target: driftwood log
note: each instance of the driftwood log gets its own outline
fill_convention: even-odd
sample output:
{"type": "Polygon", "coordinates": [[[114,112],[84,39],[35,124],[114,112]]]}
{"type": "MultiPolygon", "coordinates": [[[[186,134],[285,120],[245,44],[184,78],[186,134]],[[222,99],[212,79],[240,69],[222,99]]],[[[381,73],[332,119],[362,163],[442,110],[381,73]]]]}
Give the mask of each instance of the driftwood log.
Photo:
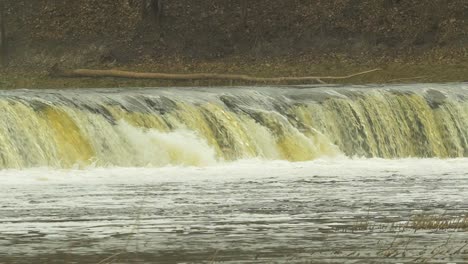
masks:
{"type": "Polygon", "coordinates": [[[286,77],[261,77],[239,74],[228,74],[206,73],[177,74],[169,73],[161,73],[139,72],[116,70],[104,70],[82,69],[67,70],[61,69],[57,66],[54,66],[50,71],[50,75],[54,77],[70,77],[75,78],[80,77],[97,78],[110,77],[119,78],[142,79],[178,80],[217,80],[240,81],[259,83],[269,83],[292,82],[309,82],[313,81],[321,83],[327,83],[323,80],[341,80],[371,73],[381,69],[374,69],[365,71],[343,76],[315,76],[293,77],[288,76],[286,77]]]}

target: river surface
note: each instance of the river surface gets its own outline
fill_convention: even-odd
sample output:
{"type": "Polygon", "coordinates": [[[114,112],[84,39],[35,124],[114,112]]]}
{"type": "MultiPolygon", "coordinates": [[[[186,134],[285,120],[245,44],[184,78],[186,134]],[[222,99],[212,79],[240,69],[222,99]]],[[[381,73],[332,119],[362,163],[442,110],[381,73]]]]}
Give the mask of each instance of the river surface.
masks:
{"type": "Polygon", "coordinates": [[[439,84],[345,86],[309,86],[113,89],[33,90],[0,91],[0,264],[9,263],[266,263],[468,263],[468,83],[439,84]]]}
{"type": "Polygon", "coordinates": [[[51,169],[43,168],[0,171],[0,263],[468,263],[468,159],[407,159],[395,160],[334,158],[303,162],[246,160],[203,167],[122,168],[51,169]],[[417,225],[417,219],[437,221],[442,218],[449,222],[435,226],[417,225]]]}

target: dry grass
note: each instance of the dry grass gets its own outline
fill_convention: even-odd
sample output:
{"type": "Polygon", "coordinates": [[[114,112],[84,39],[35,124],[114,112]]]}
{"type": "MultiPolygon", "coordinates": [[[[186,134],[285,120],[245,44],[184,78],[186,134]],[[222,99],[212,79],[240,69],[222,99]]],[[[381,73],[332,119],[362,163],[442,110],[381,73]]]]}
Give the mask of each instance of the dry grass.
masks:
{"type": "Polygon", "coordinates": [[[366,232],[381,231],[383,230],[393,232],[416,231],[420,230],[433,231],[447,230],[462,231],[468,230],[468,215],[427,215],[421,214],[423,215],[413,215],[408,221],[379,223],[373,222],[369,217],[365,217],[358,219],[350,225],[337,227],[336,230],[343,232],[357,232],[362,231],[366,232]]]}
{"type": "Polygon", "coordinates": [[[468,215],[457,216],[441,215],[418,215],[411,218],[409,222],[408,227],[409,227],[415,230],[468,230],[468,215]]]}

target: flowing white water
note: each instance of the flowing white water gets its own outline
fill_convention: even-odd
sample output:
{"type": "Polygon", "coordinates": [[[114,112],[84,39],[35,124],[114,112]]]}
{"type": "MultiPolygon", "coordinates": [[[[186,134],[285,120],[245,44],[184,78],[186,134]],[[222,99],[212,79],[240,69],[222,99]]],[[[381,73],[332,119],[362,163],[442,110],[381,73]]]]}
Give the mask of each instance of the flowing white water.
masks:
{"type": "Polygon", "coordinates": [[[300,162],[249,160],[202,167],[125,168],[98,168],[53,170],[46,168],[0,171],[0,259],[9,263],[27,263],[36,262],[57,263],[72,262],[97,263],[104,258],[117,254],[116,263],[206,263],[214,259],[228,263],[341,263],[352,261],[363,263],[400,263],[411,262],[466,263],[468,255],[466,228],[416,230],[407,226],[415,217],[437,215],[457,220],[465,217],[468,210],[468,159],[409,159],[399,160],[339,158],[300,162]]]}
{"type": "Polygon", "coordinates": [[[466,84],[426,85],[375,87],[307,87],[178,89],[1,91],[0,99],[0,263],[101,263],[105,259],[119,263],[211,263],[217,261],[228,263],[411,263],[415,262],[468,263],[468,193],[468,89],[466,84]],[[441,216],[445,227],[415,229],[415,220],[441,216]]]}
{"type": "Polygon", "coordinates": [[[348,156],[392,158],[423,157],[468,157],[468,89],[465,84],[437,85],[429,84],[425,86],[363,87],[243,88],[123,90],[15,91],[2,91],[0,97],[0,168],[26,168],[46,166],[58,168],[68,168],[76,165],[119,166],[130,167],[180,165],[204,165],[222,161],[231,161],[253,158],[272,160],[305,161],[326,157],[348,156]]]}
{"type": "MultiPolygon", "coordinates": [[[[430,175],[442,177],[443,174],[453,175],[460,174],[462,180],[464,175],[468,173],[468,158],[448,159],[398,159],[394,160],[378,159],[365,159],[361,158],[351,159],[342,157],[338,158],[321,159],[309,162],[267,161],[256,159],[233,162],[226,162],[209,166],[199,167],[189,167],[169,166],[160,168],[112,167],[103,168],[97,167],[89,167],[85,169],[64,169],[36,168],[19,170],[15,169],[4,170],[0,172],[0,179],[4,185],[16,184],[21,185],[55,185],[68,184],[91,185],[119,184],[142,185],[169,182],[232,181],[241,181],[260,180],[272,177],[297,179],[308,178],[318,175],[324,177],[328,175],[333,178],[350,178],[350,181],[361,177],[370,179],[373,175],[377,179],[385,175],[398,173],[398,176],[411,175],[411,177],[422,177],[430,175]]],[[[468,182],[468,178],[464,179],[468,182]]]]}

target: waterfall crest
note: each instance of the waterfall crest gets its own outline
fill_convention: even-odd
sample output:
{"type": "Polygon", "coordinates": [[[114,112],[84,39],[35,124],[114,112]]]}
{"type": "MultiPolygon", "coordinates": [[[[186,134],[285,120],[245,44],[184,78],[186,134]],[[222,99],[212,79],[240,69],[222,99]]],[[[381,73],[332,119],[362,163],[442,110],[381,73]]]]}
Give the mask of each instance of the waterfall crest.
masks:
{"type": "Polygon", "coordinates": [[[432,85],[409,87],[310,87],[228,88],[109,90],[69,90],[3,91],[0,95],[0,168],[20,168],[44,166],[67,168],[78,165],[123,166],[205,165],[221,161],[255,158],[303,161],[340,155],[367,157],[396,158],[415,157],[468,157],[468,90],[463,84],[451,85],[432,85]]]}

